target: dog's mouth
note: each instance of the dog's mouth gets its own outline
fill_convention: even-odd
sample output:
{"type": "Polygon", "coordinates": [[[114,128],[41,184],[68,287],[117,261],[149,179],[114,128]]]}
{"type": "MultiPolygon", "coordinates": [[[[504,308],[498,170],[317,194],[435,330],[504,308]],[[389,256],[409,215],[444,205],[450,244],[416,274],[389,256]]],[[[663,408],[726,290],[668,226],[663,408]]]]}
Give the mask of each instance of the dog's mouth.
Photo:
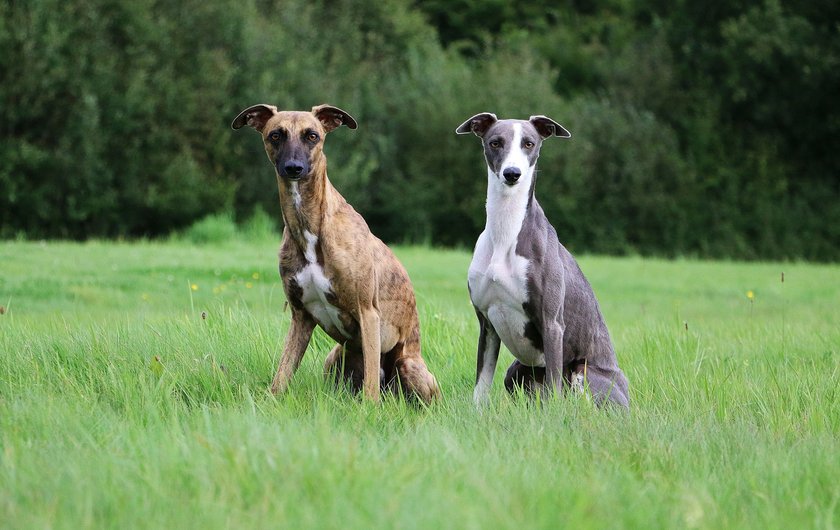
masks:
{"type": "Polygon", "coordinates": [[[284,180],[290,182],[299,182],[309,177],[310,173],[290,174],[284,171],[278,171],[278,175],[284,180]]]}

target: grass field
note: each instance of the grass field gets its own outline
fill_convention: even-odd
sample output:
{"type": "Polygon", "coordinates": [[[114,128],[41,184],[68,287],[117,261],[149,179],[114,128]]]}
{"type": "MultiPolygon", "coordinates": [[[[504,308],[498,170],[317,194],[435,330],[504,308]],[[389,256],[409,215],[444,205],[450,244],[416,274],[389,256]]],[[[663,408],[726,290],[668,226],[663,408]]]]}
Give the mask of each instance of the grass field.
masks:
{"type": "Polygon", "coordinates": [[[478,413],[471,403],[477,329],[465,286],[469,252],[397,248],[414,282],[422,319],[424,356],[441,383],[445,400],[425,411],[391,398],[375,406],[326,386],[320,369],[331,342],[318,332],[287,395],[275,398],[266,393],[289,321],[277,273],[277,242],[233,242],[201,246],[176,241],[153,243],[0,243],[0,478],[0,528],[466,528],[836,528],[840,520],[840,265],[758,264],[584,257],[579,260],[597,293],[631,387],[633,411],[628,415],[597,410],[584,398],[535,403],[506,396],[500,381],[510,354],[502,353],[490,407],[478,413]]]}

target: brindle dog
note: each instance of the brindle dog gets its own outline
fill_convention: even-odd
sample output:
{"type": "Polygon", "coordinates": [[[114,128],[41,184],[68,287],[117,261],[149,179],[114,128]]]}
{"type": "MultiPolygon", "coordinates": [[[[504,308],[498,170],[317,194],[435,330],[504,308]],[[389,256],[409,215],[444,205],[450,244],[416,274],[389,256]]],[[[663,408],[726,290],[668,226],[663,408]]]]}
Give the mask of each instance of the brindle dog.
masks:
{"type": "Polygon", "coordinates": [[[341,125],[356,129],[357,123],[347,112],[329,105],[316,106],[310,111],[280,111],[274,106],[261,104],[244,109],[232,123],[233,130],[248,125],[261,133],[267,155],[275,169],[285,227],[280,255],[280,273],[286,295],[292,310],[292,321],[277,372],[271,387],[273,394],[285,391],[304,354],[316,324],[338,343],[329,354],[324,365],[325,374],[343,378],[356,391],[363,389],[365,398],[378,402],[381,388],[396,391],[398,387],[408,396],[415,396],[428,404],[441,394],[436,379],[429,371],[421,355],[419,323],[414,293],[408,274],[389,248],[371,233],[365,221],[345,200],[331,184],[327,176],[327,161],[323,149],[325,135],[341,125]]]}

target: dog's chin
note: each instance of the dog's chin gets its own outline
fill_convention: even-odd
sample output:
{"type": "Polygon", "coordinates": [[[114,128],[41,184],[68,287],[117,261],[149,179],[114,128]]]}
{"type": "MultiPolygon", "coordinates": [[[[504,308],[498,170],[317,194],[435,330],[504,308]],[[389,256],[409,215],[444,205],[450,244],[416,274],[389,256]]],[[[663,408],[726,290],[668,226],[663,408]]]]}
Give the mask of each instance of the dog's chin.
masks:
{"type": "Polygon", "coordinates": [[[286,181],[292,183],[298,183],[307,178],[309,176],[307,175],[298,175],[296,176],[286,175],[280,174],[281,178],[286,181]]]}

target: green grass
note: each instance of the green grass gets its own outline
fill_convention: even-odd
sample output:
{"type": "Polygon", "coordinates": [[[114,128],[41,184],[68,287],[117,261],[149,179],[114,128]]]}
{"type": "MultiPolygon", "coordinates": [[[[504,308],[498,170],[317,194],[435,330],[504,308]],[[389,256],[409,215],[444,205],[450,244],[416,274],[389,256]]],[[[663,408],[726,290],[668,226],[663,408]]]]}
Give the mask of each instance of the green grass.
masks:
{"type": "Polygon", "coordinates": [[[633,402],[630,416],[597,410],[584,398],[537,403],[505,395],[500,378],[511,356],[503,352],[490,406],[479,413],[471,403],[477,329],[465,286],[469,252],[397,248],[415,284],[422,318],[424,356],[441,383],[445,400],[425,411],[391,398],[376,406],[328,387],[319,375],[330,341],[318,332],[288,393],[275,399],[266,393],[289,322],[277,273],[277,242],[254,241],[195,246],[187,241],[152,243],[0,243],[0,424],[0,527],[17,528],[559,528],[835,528],[840,519],[840,267],[799,264],[756,264],[587,257],[579,259],[599,298],[630,384],[633,402]]]}

